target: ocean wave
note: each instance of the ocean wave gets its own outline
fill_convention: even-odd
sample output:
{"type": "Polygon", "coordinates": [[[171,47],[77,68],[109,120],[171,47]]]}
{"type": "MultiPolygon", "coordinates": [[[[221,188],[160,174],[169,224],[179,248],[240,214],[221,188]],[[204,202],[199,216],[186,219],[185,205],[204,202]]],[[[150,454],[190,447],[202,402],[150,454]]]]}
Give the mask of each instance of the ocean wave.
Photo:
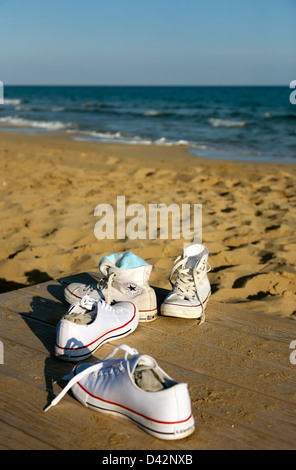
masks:
{"type": "Polygon", "coordinates": [[[23,99],[5,99],[4,97],[4,105],[19,105],[25,102],[25,100],[23,99]]]}
{"type": "Polygon", "coordinates": [[[67,109],[71,110],[71,108],[67,108],[66,106],[54,106],[56,107],[52,107],[52,111],[55,112],[63,112],[69,110],[67,109]]]}
{"type": "Polygon", "coordinates": [[[151,109],[145,112],[144,111],[144,116],[149,117],[167,117],[177,113],[173,113],[168,111],[160,111],[151,109]]]}
{"type": "Polygon", "coordinates": [[[86,131],[82,131],[78,132],[73,130],[67,130],[67,133],[71,134],[75,134],[72,139],[76,140],[95,141],[109,143],[120,143],[134,145],[162,145],[166,146],[181,145],[189,145],[189,142],[185,140],[171,141],[164,137],[157,139],[149,139],[138,136],[131,136],[125,135],[120,132],[110,133],[112,132],[86,131]]]}
{"type": "Polygon", "coordinates": [[[266,119],[275,120],[296,120],[296,114],[290,113],[282,113],[284,114],[278,113],[274,113],[272,114],[268,112],[266,112],[263,117],[266,119]]]}
{"type": "Polygon", "coordinates": [[[237,127],[244,127],[249,124],[248,122],[244,121],[235,121],[217,118],[209,118],[208,121],[212,127],[224,127],[228,128],[237,127]]]}
{"type": "Polygon", "coordinates": [[[16,116],[8,116],[0,118],[0,122],[12,126],[25,127],[40,128],[50,130],[59,130],[74,126],[70,123],[63,123],[59,121],[44,121],[32,120],[23,118],[16,116]]]}
{"type": "Polygon", "coordinates": [[[16,105],[15,107],[15,111],[26,112],[38,112],[42,109],[40,107],[34,106],[29,106],[21,104],[22,105],[16,105]]]}
{"type": "Polygon", "coordinates": [[[120,132],[113,133],[109,132],[89,131],[89,132],[85,131],[84,134],[84,135],[88,135],[99,139],[107,139],[116,140],[124,138],[120,132]]]}
{"type": "Polygon", "coordinates": [[[164,137],[162,137],[160,138],[151,142],[156,145],[164,145],[168,146],[179,145],[185,145],[185,146],[189,145],[189,142],[187,140],[183,140],[181,139],[177,141],[171,141],[164,137]]]}
{"type": "Polygon", "coordinates": [[[84,102],[81,104],[82,108],[93,109],[95,109],[114,108],[115,106],[108,104],[100,102],[84,102]]]}

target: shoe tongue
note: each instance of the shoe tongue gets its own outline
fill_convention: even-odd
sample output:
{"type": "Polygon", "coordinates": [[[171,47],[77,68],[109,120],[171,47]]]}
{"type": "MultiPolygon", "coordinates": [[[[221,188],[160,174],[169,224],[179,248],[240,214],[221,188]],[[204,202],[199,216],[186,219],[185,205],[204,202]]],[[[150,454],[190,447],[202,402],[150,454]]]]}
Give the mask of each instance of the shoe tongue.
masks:
{"type": "Polygon", "coordinates": [[[149,368],[155,368],[157,365],[156,361],[151,357],[147,355],[142,355],[136,354],[128,359],[129,365],[130,370],[131,374],[134,374],[136,367],[140,368],[144,367],[149,368]]]}
{"type": "Polygon", "coordinates": [[[128,358],[128,360],[130,372],[133,376],[134,372],[134,371],[139,361],[139,360],[143,357],[138,354],[137,354],[133,356],[128,358]]]}
{"type": "Polygon", "coordinates": [[[127,252],[119,254],[117,253],[103,257],[99,264],[99,268],[102,274],[106,277],[108,268],[112,268],[129,269],[140,268],[138,267],[148,266],[148,263],[138,256],[131,252],[127,252]]]}
{"type": "Polygon", "coordinates": [[[85,325],[90,323],[94,320],[95,316],[95,311],[89,311],[83,310],[83,311],[66,314],[63,318],[74,323],[76,323],[81,325],[85,325]]]}
{"type": "Polygon", "coordinates": [[[137,386],[143,390],[152,392],[162,390],[164,387],[160,380],[154,372],[157,365],[155,360],[149,356],[144,355],[137,358],[133,363],[132,373],[137,386]]]}
{"type": "Polygon", "coordinates": [[[199,259],[205,254],[205,249],[202,245],[198,244],[195,244],[184,247],[183,254],[183,256],[188,258],[186,262],[186,266],[193,268],[196,264],[199,259]]]}
{"type": "Polygon", "coordinates": [[[115,267],[115,264],[110,260],[106,257],[105,257],[100,261],[99,266],[99,270],[104,277],[106,277],[109,269],[115,267]]]}

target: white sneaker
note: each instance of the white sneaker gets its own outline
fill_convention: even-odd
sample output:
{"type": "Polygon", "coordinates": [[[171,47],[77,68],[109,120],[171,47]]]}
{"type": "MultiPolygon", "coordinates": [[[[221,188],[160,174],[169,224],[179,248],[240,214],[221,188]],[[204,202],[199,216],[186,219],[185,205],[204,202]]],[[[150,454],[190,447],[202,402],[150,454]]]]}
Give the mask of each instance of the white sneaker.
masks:
{"type": "Polygon", "coordinates": [[[114,349],[112,353],[103,360],[90,364],[77,365],[69,376],[63,378],[69,380],[66,386],[44,411],[57,404],[71,388],[74,396],[85,406],[93,407],[97,410],[127,417],[150,434],[161,439],[179,439],[190,435],[194,430],[194,419],[192,415],[190,398],[187,383],[177,383],[161,369],[153,358],[147,355],[140,356],[136,350],[124,344],[114,349]],[[122,348],[125,352],[125,357],[110,359],[122,348]]]}
{"type": "Polygon", "coordinates": [[[138,308],[139,312],[139,322],[145,322],[154,321],[157,317],[157,304],[156,295],[154,289],[150,287],[148,283],[152,267],[143,260],[131,252],[119,254],[115,253],[104,257],[99,264],[99,270],[103,278],[97,284],[89,285],[78,283],[72,283],[65,288],[64,295],[68,303],[73,303],[81,299],[84,295],[89,294],[92,298],[97,299],[103,298],[106,302],[110,303],[128,300],[133,302],[138,308]]]}
{"type": "Polygon", "coordinates": [[[120,302],[112,306],[108,304],[103,300],[95,300],[86,295],[78,302],[72,304],[67,313],[60,321],[57,327],[56,336],[55,355],[62,359],[70,361],[79,361],[88,358],[95,351],[106,342],[118,339],[128,335],[136,329],[139,319],[138,309],[132,302],[120,302]]]}
{"type": "Polygon", "coordinates": [[[165,316],[188,318],[200,318],[200,324],[205,320],[205,309],[211,293],[211,289],[207,274],[211,268],[208,262],[208,250],[204,245],[198,244],[193,244],[184,248],[183,255],[178,257],[170,274],[170,281],[173,288],[167,296],[161,306],[161,314],[165,316]],[[178,273],[175,283],[171,281],[176,270],[178,273]]]}

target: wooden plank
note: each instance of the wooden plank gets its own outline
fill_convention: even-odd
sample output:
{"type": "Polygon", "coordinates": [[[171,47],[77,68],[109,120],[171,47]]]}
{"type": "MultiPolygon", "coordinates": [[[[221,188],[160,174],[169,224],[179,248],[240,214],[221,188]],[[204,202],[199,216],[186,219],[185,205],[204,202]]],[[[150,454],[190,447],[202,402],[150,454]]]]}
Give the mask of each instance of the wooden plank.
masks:
{"type": "MultiPolygon", "coordinates": [[[[248,358],[253,358],[271,363],[277,366],[281,365],[285,367],[289,365],[289,346],[291,341],[295,338],[292,330],[284,348],[282,343],[275,340],[260,338],[255,335],[247,333],[242,335],[240,331],[230,329],[220,325],[213,325],[208,321],[199,328],[195,322],[181,319],[170,319],[163,317],[159,317],[154,323],[145,325],[146,329],[150,328],[164,335],[169,331],[169,334],[176,336],[177,340],[186,336],[187,341],[194,349],[198,338],[198,345],[204,344],[215,349],[226,350],[233,354],[248,358]]],[[[52,305],[50,309],[48,307],[48,301],[42,297],[33,296],[32,302],[30,302],[31,296],[25,301],[31,310],[24,311],[24,308],[11,304],[9,312],[6,308],[0,307],[0,314],[7,318],[6,328],[13,322],[14,311],[18,310],[23,317],[25,322],[28,324],[30,318],[38,320],[45,325],[44,329],[46,330],[46,321],[48,310],[50,313],[51,325],[53,328],[67,309],[63,304],[49,300],[52,305]],[[55,321],[51,320],[55,314],[55,321]]],[[[144,323],[140,323],[138,328],[143,328],[144,323]]],[[[24,293],[21,294],[21,302],[23,302],[24,293]]],[[[46,333],[44,333],[44,341],[46,338],[46,333]]]]}
{"type": "MultiPolygon", "coordinates": [[[[150,351],[154,338],[158,337],[158,357],[176,356],[180,367],[186,360],[196,370],[202,373],[233,384],[259,391],[263,389],[271,396],[275,395],[280,399],[295,399],[296,382],[295,367],[289,363],[289,344],[294,338],[291,331],[289,341],[285,344],[269,339],[265,340],[256,336],[245,334],[217,325],[212,325],[208,322],[200,327],[187,320],[161,317],[151,324],[140,324],[132,336],[125,340],[129,343],[134,342],[140,333],[140,344],[143,352],[150,351]],[[184,352],[184,338],[186,338],[186,349],[184,352]]],[[[21,303],[25,297],[25,305],[30,304],[32,309],[23,315],[27,322],[32,318],[38,318],[41,322],[50,321],[51,325],[56,324],[66,309],[60,302],[33,296],[33,301],[29,302],[29,294],[21,292],[21,303]]],[[[18,302],[9,308],[21,311],[25,309],[18,302]]]]}
{"type": "Polygon", "coordinates": [[[38,292],[37,295],[32,295],[32,293],[22,289],[16,291],[5,293],[0,295],[0,312],[2,307],[3,308],[9,311],[21,314],[28,317],[37,318],[47,324],[56,325],[62,316],[67,312],[69,305],[63,303],[55,299],[47,298],[40,296],[38,292]]]}
{"type": "MultiPolygon", "coordinates": [[[[292,441],[295,428],[295,410],[294,404],[284,402],[247,390],[213,379],[183,368],[177,367],[173,364],[162,360],[158,360],[159,364],[173,376],[184,382],[189,383],[193,405],[202,411],[232,420],[237,424],[251,426],[263,432],[267,429],[270,434],[292,441]],[[276,429],[272,426],[276,417],[276,429]],[[254,403],[257,404],[254,410],[254,403]]],[[[9,372],[23,380],[29,379],[33,382],[40,382],[43,373],[37,374],[38,364],[32,365],[31,357],[37,350],[23,347],[22,356],[9,365],[9,372]]],[[[46,378],[46,389],[50,388],[55,380],[66,374],[72,369],[73,365],[59,361],[52,357],[47,357],[45,352],[42,358],[38,358],[39,363],[44,362],[44,374],[46,378]]],[[[12,346],[6,340],[5,347],[10,349],[10,357],[14,356],[13,351],[19,348],[19,344],[12,346]]],[[[112,350],[113,346],[109,345],[107,350],[107,345],[101,353],[101,357],[108,353],[108,349],[112,350]]],[[[89,362],[96,359],[92,358],[89,362]]]]}
{"type": "MultiPolygon", "coordinates": [[[[50,445],[58,449],[69,450],[155,450],[177,450],[181,451],[215,449],[254,449],[288,449],[295,448],[290,444],[239,426],[235,426],[230,422],[221,427],[221,419],[203,413],[196,417],[196,432],[192,436],[180,441],[163,441],[154,438],[130,423],[120,418],[96,412],[82,406],[75,401],[63,400],[63,404],[52,409],[50,416],[35,409],[42,403],[35,387],[27,383],[22,383],[22,389],[23,395],[31,397],[34,401],[34,407],[30,401],[26,407],[20,401],[16,390],[19,385],[19,381],[10,377],[8,381],[11,394],[5,394],[5,418],[11,426],[17,427],[19,431],[40,440],[46,448],[50,445]]],[[[27,449],[25,442],[19,449],[27,449]]]]}
{"type": "MultiPolygon", "coordinates": [[[[1,414],[4,422],[20,432],[24,433],[26,437],[30,435],[45,445],[65,449],[106,449],[112,439],[114,449],[166,449],[247,448],[269,448],[292,449],[295,445],[290,440],[279,437],[280,433],[274,435],[265,431],[259,432],[253,425],[244,426],[228,416],[225,418],[211,413],[204,407],[193,409],[197,426],[196,432],[187,439],[169,443],[155,439],[145,433],[128,421],[119,419],[85,408],[69,395],[65,396],[61,403],[46,414],[41,411],[47,402],[47,396],[51,389],[48,374],[51,378],[55,363],[60,362],[52,358],[43,358],[46,366],[42,366],[41,354],[33,350],[24,351],[25,347],[18,345],[11,347],[8,356],[10,360],[2,374],[2,380],[0,385],[3,409],[1,414]],[[99,443],[93,437],[102,436],[99,443]],[[48,362],[52,363],[49,371],[48,362]],[[19,393],[21,383],[22,394],[19,393]],[[43,370],[46,371],[43,379],[43,370]],[[86,419],[87,426],[83,425],[86,419]]],[[[62,363],[66,369],[70,364],[62,363]]]]}
{"type": "MultiPolygon", "coordinates": [[[[281,359],[277,354],[277,349],[276,341],[285,343],[287,353],[283,361],[286,366],[290,342],[296,338],[296,322],[282,321],[277,322],[277,330],[274,329],[274,318],[263,318],[268,325],[264,326],[263,321],[256,314],[250,322],[250,312],[237,310],[224,306],[222,313],[220,304],[217,307],[220,311],[217,320],[216,306],[209,306],[205,324],[198,328],[195,322],[179,319],[169,319],[170,322],[180,325],[180,334],[198,335],[199,342],[212,341],[213,346],[225,347],[230,350],[239,352],[244,355],[253,356],[252,345],[257,346],[257,356],[260,352],[260,345],[262,352],[262,358],[272,362],[274,356],[276,362],[281,359]],[[245,334],[241,334],[246,323],[248,324],[245,334]],[[215,341],[213,342],[213,328],[215,332],[215,341]]],[[[45,284],[36,286],[38,295],[33,295],[32,287],[1,295],[1,306],[12,311],[22,313],[55,325],[68,308],[68,304],[56,298],[63,299],[63,287],[59,284],[45,284]],[[49,291],[50,287],[55,289],[55,298],[49,291]]],[[[163,327],[167,329],[167,318],[159,317],[157,323],[157,328],[163,331],[163,327]]]]}
{"type": "MultiPolygon", "coordinates": [[[[270,315],[250,311],[246,309],[236,308],[230,305],[221,303],[216,303],[211,300],[208,304],[206,320],[208,324],[218,325],[225,328],[234,329],[240,332],[252,333],[256,336],[264,338],[274,339],[276,341],[288,342],[291,338],[296,339],[296,322],[293,320],[283,319],[270,315]]],[[[41,306],[37,303],[42,303],[42,299],[52,300],[52,302],[45,302],[44,320],[56,324],[61,315],[67,310],[68,305],[64,300],[63,290],[65,286],[71,282],[79,282],[92,283],[96,281],[97,273],[90,272],[78,274],[62,278],[57,281],[50,281],[3,294],[1,294],[1,306],[20,312],[25,308],[33,312],[41,306]],[[54,301],[60,301],[55,305],[54,301]],[[61,310],[58,314],[57,308],[61,310]]],[[[154,287],[157,296],[159,306],[168,292],[168,290],[157,287],[154,287]]]]}
{"type": "MultiPolygon", "coordinates": [[[[44,448],[50,446],[57,449],[69,450],[73,449],[77,450],[108,449],[112,448],[117,449],[188,449],[188,442],[164,442],[149,435],[127,420],[102,413],[85,407],[68,394],[58,406],[45,413],[43,409],[48,402],[48,393],[45,388],[29,380],[24,380],[2,371],[0,385],[1,399],[1,420],[26,436],[31,436],[40,441],[40,448],[44,442],[44,448]]],[[[28,449],[25,439],[22,449],[28,449]]],[[[1,438],[4,431],[0,425],[0,434],[1,438]]]]}
{"type": "Polygon", "coordinates": [[[4,344],[4,356],[5,354],[5,341],[8,340],[13,341],[19,344],[27,345],[31,348],[48,354],[54,354],[54,349],[56,334],[56,329],[55,325],[48,324],[44,322],[26,315],[19,314],[0,308],[0,336],[4,344]]]}
{"type": "MultiPolygon", "coordinates": [[[[53,358],[45,358],[35,351],[26,350],[25,361],[22,361],[25,347],[18,345],[10,350],[8,356],[12,362],[1,369],[0,393],[2,398],[1,403],[1,420],[7,425],[12,427],[25,435],[26,439],[23,444],[27,449],[27,437],[31,436],[45,445],[60,449],[107,449],[111,448],[118,449],[188,449],[188,439],[174,442],[168,442],[157,439],[144,432],[128,420],[97,412],[82,405],[67,393],[60,404],[46,413],[42,412],[48,402],[48,398],[53,396],[50,387],[52,372],[48,368],[48,362],[52,362],[51,367],[55,366],[58,361],[53,358]],[[11,365],[13,363],[25,364],[26,371],[21,367],[12,370],[11,365]],[[44,378],[44,369],[46,370],[44,378]]],[[[4,431],[0,425],[1,438],[4,431]]],[[[58,392],[60,388],[55,384],[55,388],[58,392]]],[[[63,363],[65,368],[71,365],[63,363]]]]}
{"type": "Polygon", "coordinates": [[[0,450],[53,450],[57,448],[52,446],[51,446],[46,443],[41,441],[31,434],[19,429],[12,424],[7,423],[0,418],[0,433],[1,437],[0,446],[0,450]]]}
{"type": "Polygon", "coordinates": [[[264,314],[234,307],[227,304],[222,304],[214,302],[209,302],[207,310],[207,319],[211,324],[223,326],[227,328],[236,329],[242,333],[251,332],[259,337],[273,339],[276,341],[287,342],[293,337],[296,339],[296,320],[277,317],[269,314],[264,315],[264,314]]]}
{"type": "MultiPolygon", "coordinates": [[[[210,302],[205,323],[199,328],[194,321],[161,317],[151,324],[139,324],[136,332],[123,340],[143,353],[151,354],[167,372],[179,380],[189,383],[194,415],[197,423],[197,429],[194,435],[167,448],[212,449],[267,448],[291,449],[296,447],[295,415],[296,387],[296,368],[290,362],[290,342],[296,338],[296,326],[295,322],[234,308],[227,305],[210,302]]],[[[52,437],[52,428],[49,433],[41,428],[46,425],[35,410],[35,398],[41,402],[51,388],[53,379],[63,376],[73,366],[51,357],[55,340],[55,326],[68,307],[63,298],[64,283],[76,280],[86,280],[89,272],[55,281],[51,281],[0,295],[0,314],[1,336],[4,346],[5,359],[9,350],[9,361],[0,367],[8,396],[2,423],[4,428],[16,436],[16,442],[28,442],[31,435],[41,447],[62,448],[52,437]],[[18,407],[19,417],[15,411],[14,400],[18,401],[17,394],[20,384],[22,389],[28,389],[30,400],[34,398],[27,416],[18,407]],[[36,414],[37,423],[32,426],[28,419],[34,420],[36,414]]],[[[118,421],[104,415],[108,429],[113,432],[112,448],[127,449],[125,441],[118,442],[118,421]]],[[[120,340],[102,347],[90,361],[106,356],[120,340]]],[[[62,408],[66,410],[73,401],[79,406],[81,417],[86,409],[68,395],[64,399],[62,408]]],[[[143,430],[137,430],[133,449],[142,449],[143,430]]],[[[148,449],[160,448],[155,439],[145,434],[145,443],[150,442],[148,449]]],[[[167,291],[156,288],[159,304],[167,291]]],[[[110,436],[107,432],[107,440],[101,444],[107,450],[110,436]]],[[[89,447],[79,447],[78,436],[73,435],[73,439],[80,449],[89,447]]],[[[66,446],[70,449],[73,443],[70,439],[66,446]]],[[[59,386],[55,384],[55,392],[59,392],[59,386]]],[[[134,437],[133,424],[130,431],[134,437]]],[[[54,413],[63,413],[53,408],[54,413]]],[[[128,428],[124,422],[122,430],[128,428]]],[[[56,433],[56,423],[53,424],[56,433]]]]}
{"type": "MultiPolygon", "coordinates": [[[[187,361],[197,370],[202,373],[230,383],[257,390],[263,389],[272,396],[276,394],[279,399],[295,399],[295,367],[289,363],[290,352],[289,347],[290,341],[284,346],[273,341],[254,343],[253,336],[243,335],[237,331],[233,332],[226,328],[206,324],[199,328],[192,328],[192,323],[181,319],[160,318],[151,324],[139,324],[138,328],[126,342],[135,341],[139,332],[146,332],[140,336],[140,342],[143,352],[150,351],[153,339],[158,336],[158,356],[163,358],[167,356],[181,358],[180,365],[187,361]],[[186,352],[184,357],[184,337],[186,337],[186,352]],[[176,321],[180,329],[176,331],[176,321]],[[203,332],[198,335],[199,331],[203,332]]],[[[64,313],[64,307],[56,302],[38,297],[35,302],[35,306],[29,316],[25,313],[24,317],[28,324],[30,316],[45,321],[49,312],[49,321],[53,321],[52,317],[56,315],[55,322],[60,318],[61,313],[57,314],[60,308],[64,313]],[[53,304],[48,309],[48,303],[53,304]]],[[[47,334],[43,334],[44,342],[47,334]]],[[[295,339],[291,335],[290,340],[295,339]]],[[[26,294],[22,293],[22,297],[26,294]]]]}
{"type": "MultiPolygon", "coordinates": [[[[282,440],[291,444],[296,442],[295,433],[295,402],[291,403],[268,396],[265,392],[257,393],[245,387],[240,387],[207,375],[199,371],[194,371],[191,364],[188,370],[188,364],[176,365],[175,356],[159,356],[158,347],[150,346],[151,353],[158,361],[161,366],[171,375],[189,384],[193,406],[198,413],[207,413],[207,415],[225,419],[236,426],[244,426],[255,432],[267,433],[274,439],[282,440]]],[[[22,355],[10,364],[9,372],[19,376],[21,380],[25,380],[29,377],[32,382],[41,379],[35,374],[40,362],[44,361],[44,372],[46,379],[46,388],[51,387],[53,381],[63,376],[71,370],[72,365],[65,363],[54,358],[47,358],[47,346],[42,350],[37,337],[31,335],[29,345],[23,348],[22,355]],[[43,354],[43,359],[38,357],[38,363],[34,363],[33,368],[30,356],[38,351],[43,354]]],[[[36,332],[41,327],[42,333],[46,325],[31,318],[27,319],[31,325],[29,329],[22,328],[16,324],[24,322],[19,315],[15,314],[12,331],[6,331],[6,337],[3,341],[5,350],[8,346],[8,334],[11,338],[10,342],[14,342],[14,348],[22,346],[28,337],[28,332],[36,332]],[[35,321],[36,325],[32,326],[35,321]]],[[[151,341],[154,335],[150,328],[150,335],[145,334],[146,339],[143,336],[143,331],[136,339],[135,332],[133,346],[143,350],[143,341],[151,341]]],[[[114,345],[109,344],[97,351],[96,356],[87,362],[106,356],[113,349],[114,345]]],[[[53,346],[55,338],[55,330],[51,325],[47,334],[53,346]]],[[[13,356],[12,351],[9,358],[13,356]]]]}

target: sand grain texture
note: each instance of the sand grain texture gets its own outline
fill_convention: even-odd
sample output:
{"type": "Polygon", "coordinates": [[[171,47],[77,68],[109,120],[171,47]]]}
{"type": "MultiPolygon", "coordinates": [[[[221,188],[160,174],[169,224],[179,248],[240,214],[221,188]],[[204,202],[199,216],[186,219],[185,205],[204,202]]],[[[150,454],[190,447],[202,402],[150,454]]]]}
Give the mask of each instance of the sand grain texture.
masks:
{"type": "Polygon", "coordinates": [[[259,164],[239,162],[229,162],[201,159],[189,154],[187,147],[143,146],[116,145],[74,141],[66,136],[31,136],[19,133],[2,133],[0,143],[1,176],[0,181],[1,244],[0,283],[2,292],[11,289],[85,271],[96,271],[98,262],[105,254],[131,250],[154,266],[149,283],[158,287],[169,288],[168,276],[175,258],[181,254],[183,240],[138,239],[134,240],[97,240],[94,235],[94,225],[98,219],[93,215],[97,204],[106,203],[116,207],[116,196],[125,195],[126,204],[140,203],[146,208],[151,204],[203,204],[203,242],[209,249],[212,269],[209,275],[213,290],[212,301],[232,304],[258,312],[292,318],[296,317],[295,284],[296,262],[296,185],[295,166],[280,164],[259,164]]]}

